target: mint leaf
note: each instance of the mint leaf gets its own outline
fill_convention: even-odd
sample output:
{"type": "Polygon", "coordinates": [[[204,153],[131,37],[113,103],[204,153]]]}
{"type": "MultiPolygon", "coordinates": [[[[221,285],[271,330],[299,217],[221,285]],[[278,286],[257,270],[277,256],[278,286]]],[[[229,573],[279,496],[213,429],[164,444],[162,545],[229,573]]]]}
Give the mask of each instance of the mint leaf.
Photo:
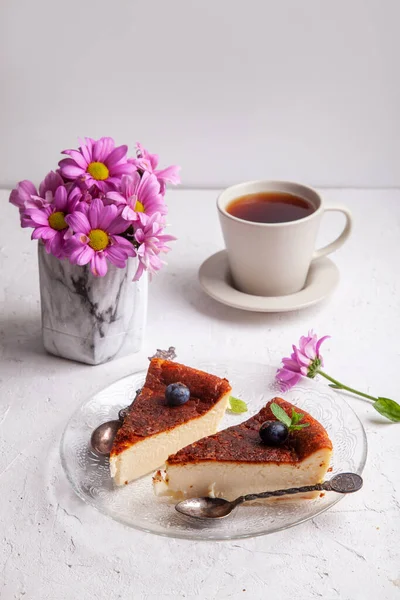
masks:
{"type": "Polygon", "coordinates": [[[393,422],[400,422],[400,405],[396,402],[388,398],[380,397],[373,403],[373,406],[379,413],[393,422]]]}
{"type": "Polygon", "coordinates": [[[229,406],[228,408],[234,413],[240,414],[241,413],[247,412],[248,408],[246,402],[237,398],[230,396],[229,401],[229,406]]]}
{"type": "Polygon", "coordinates": [[[295,409],[292,409],[291,426],[292,427],[296,425],[300,422],[304,415],[295,411],[295,409]]]}
{"type": "Polygon", "coordinates": [[[292,431],[295,430],[300,430],[304,428],[309,427],[310,424],[309,423],[305,423],[303,424],[295,425],[291,425],[289,429],[292,431]]]}
{"type": "Polygon", "coordinates": [[[289,428],[290,428],[292,421],[283,408],[276,403],[275,402],[271,403],[270,408],[273,414],[277,419],[283,423],[289,428]]]}

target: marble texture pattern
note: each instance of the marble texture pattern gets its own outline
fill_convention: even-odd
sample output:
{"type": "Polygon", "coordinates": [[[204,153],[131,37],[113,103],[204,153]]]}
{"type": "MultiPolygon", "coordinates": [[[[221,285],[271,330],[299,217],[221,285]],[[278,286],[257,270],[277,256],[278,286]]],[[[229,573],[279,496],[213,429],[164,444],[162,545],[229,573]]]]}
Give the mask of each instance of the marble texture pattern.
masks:
{"type": "Polygon", "coordinates": [[[51,354],[84,363],[95,365],[141,350],[146,318],[148,282],[146,273],[137,283],[132,281],[137,266],[136,259],[129,259],[125,270],[110,264],[107,274],[103,277],[95,277],[88,266],[71,265],[68,260],[60,260],[46,252],[43,244],[38,244],[38,252],[43,342],[46,350],[51,354]]]}

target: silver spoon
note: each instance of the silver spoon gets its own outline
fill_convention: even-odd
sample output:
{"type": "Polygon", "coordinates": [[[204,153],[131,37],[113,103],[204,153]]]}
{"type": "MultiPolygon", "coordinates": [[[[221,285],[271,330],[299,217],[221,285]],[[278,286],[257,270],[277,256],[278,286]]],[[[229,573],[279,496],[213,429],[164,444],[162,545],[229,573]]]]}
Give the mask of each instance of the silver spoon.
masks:
{"type": "Polygon", "coordinates": [[[261,498],[277,497],[292,494],[303,493],[317,491],[332,491],[344,494],[355,492],[362,488],[363,481],[360,475],[352,473],[342,473],[334,476],[331,480],[318,484],[300,487],[266,492],[241,496],[231,502],[221,498],[213,498],[203,497],[187,499],[180,502],[175,506],[176,510],[182,514],[192,517],[202,519],[219,519],[227,516],[241,503],[261,498]]]}
{"type": "MultiPolygon", "coordinates": [[[[100,455],[106,455],[110,454],[117,431],[121,426],[126,414],[127,408],[124,408],[119,411],[118,415],[119,419],[106,422],[97,427],[92,433],[90,441],[90,445],[93,451],[100,455]]],[[[140,389],[136,391],[135,399],[141,390],[140,389]]]]}

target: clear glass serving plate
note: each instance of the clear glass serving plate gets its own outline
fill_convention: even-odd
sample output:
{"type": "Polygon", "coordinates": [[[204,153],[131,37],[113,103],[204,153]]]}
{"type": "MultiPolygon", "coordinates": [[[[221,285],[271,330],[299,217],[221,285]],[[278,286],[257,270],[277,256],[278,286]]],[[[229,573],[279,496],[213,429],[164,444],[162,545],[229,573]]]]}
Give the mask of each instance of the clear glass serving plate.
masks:
{"type": "MultiPolygon", "coordinates": [[[[331,492],[315,500],[309,500],[284,502],[280,501],[263,505],[241,505],[230,517],[216,522],[204,522],[185,517],[175,511],[174,502],[167,498],[158,498],[153,494],[151,474],[122,487],[114,486],[109,473],[109,462],[107,457],[100,457],[90,449],[89,442],[92,431],[103,422],[117,418],[118,411],[131,403],[137,389],[142,386],[147,372],[143,371],[133,374],[114,383],[93,396],[76,411],[68,423],[61,440],[61,460],[67,476],[78,496],[84,501],[115,520],[136,529],[164,536],[200,540],[226,540],[244,538],[276,532],[299,524],[329,509],[341,499],[341,495],[331,492]]],[[[264,404],[276,395],[281,396],[308,412],[324,425],[332,441],[334,450],[329,477],[339,472],[352,471],[360,474],[364,467],[367,454],[367,443],[364,428],[354,412],[341,395],[335,392],[325,383],[304,379],[287,393],[281,395],[275,381],[276,368],[256,363],[230,362],[202,362],[191,365],[222,377],[227,377],[231,383],[233,396],[246,400],[249,412],[238,415],[227,412],[221,424],[221,429],[240,423],[259,411],[264,404]]]]}

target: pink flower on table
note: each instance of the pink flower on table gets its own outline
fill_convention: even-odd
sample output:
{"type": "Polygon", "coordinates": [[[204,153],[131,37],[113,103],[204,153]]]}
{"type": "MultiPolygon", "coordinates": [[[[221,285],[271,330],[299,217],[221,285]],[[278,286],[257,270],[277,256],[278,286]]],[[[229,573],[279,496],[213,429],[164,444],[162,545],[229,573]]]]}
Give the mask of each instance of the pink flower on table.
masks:
{"type": "Polygon", "coordinates": [[[68,193],[65,186],[61,185],[56,189],[51,203],[44,202],[43,198],[38,196],[32,195],[30,200],[26,202],[26,207],[23,213],[23,218],[35,229],[32,233],[32,239],[41,239],[45,245],[46,251],[59,258],[64,257],[64,252],[65,242],[72,233],[69,229],[66,219],[67,215],[75,210],[79,200],[80,194],[79,190],[73,189],[68,193]],[[40,200],[44,203],[40,205],[40,200]]]}
{"type": "Polygon", "coordinates": [[[95,197],[90,204],[81,203],[75,212],[66,217],[66,221],[75,234],[67,241],[65,252],[72,264],[85,265],[89,263],[93,274],[97,276],[104,276],[108,269],[107,260],[121,268],[125,268],[127,259],[136,255],[135,249],[132,243],[118,234],[125,232],[127,228],[127,222],[120,216],[118,207],[114,205],[105,205],[101,199],[95,197]]]}
{"type": "Polygon", "coordinates": [[[325,336],[319,339],[317,335],[310,329],[308,336],[302,336],[299,341],[299,347],[292,345],[293,351],[290,357],[286,357],[282,359],[283,367],[278,369],[276,377],[280,384],[282,389],[286,390],[289,389],[298,383],[302,376],[311,378],[315,377],[319,368],[323,366],[323,359],[320,353],[321,344],[331,336],[325,336]]]}
{"type": "Polygon", "coordinates": [[[149,271],[150,275],[161,269],[164,262],[160,258],[160,253],[169,251],[171,249],[165,244],[176,239],[174,236],[163,234],[164,224],[161,213],[154,213],[151,217],[141,213],[139,223],[135,231],[135,238],[138,245],[137,256],[139,261],[139,265],[136,273],[134,277],[134,281],[139,280],[145,270],[149,271]]]}
{"type": "Polygon", "coordinates": [[[164,198],[160,192],[160,185],[155,175],[145,171],[142,176],[136,171],[131,175],[124,175],[121,180],[120,191],[111,191],[106,194],[106,202],[111,201],[119,205],[123,206],[122,217],[128,221],[134,222],[139,220],[139,214],[145,214],[150,216],[157,212],[163,215],[167,214],[167,208],[164,198]]]}
{"type": "Polygon", "coordinates": [[[63,154],[67,154],[69,158],[64,159],[59,162],[59,171],[62,177],[68,180],[75,181],[87,188],[95,185],[101,192],[105,193],[115,188],[120,182],[122,175],[132,173],[137,169],[134,165],[127,161],[127,145],[122,145],[116,148],[114,140],[110,137],[103,137],[98,140],[94,140],[90,138],[85,138],[78,150],[74,149],[63,150],[63,154]]]}
{"type": "Polygon", "coordinates": [[[157,178],[160,184],[160,190],[162,195],[165,195],[166,184],[170,183],[175,185],[180,183],[180,177],[179,175],[180,167],[176,165],[173,165],[164,169],[157,169],[158,163],[158,155],[149,153],[140,143],[136,143],[137,157],[129,160],[135,167],[141,171],[153,173],[157,178]]]}

